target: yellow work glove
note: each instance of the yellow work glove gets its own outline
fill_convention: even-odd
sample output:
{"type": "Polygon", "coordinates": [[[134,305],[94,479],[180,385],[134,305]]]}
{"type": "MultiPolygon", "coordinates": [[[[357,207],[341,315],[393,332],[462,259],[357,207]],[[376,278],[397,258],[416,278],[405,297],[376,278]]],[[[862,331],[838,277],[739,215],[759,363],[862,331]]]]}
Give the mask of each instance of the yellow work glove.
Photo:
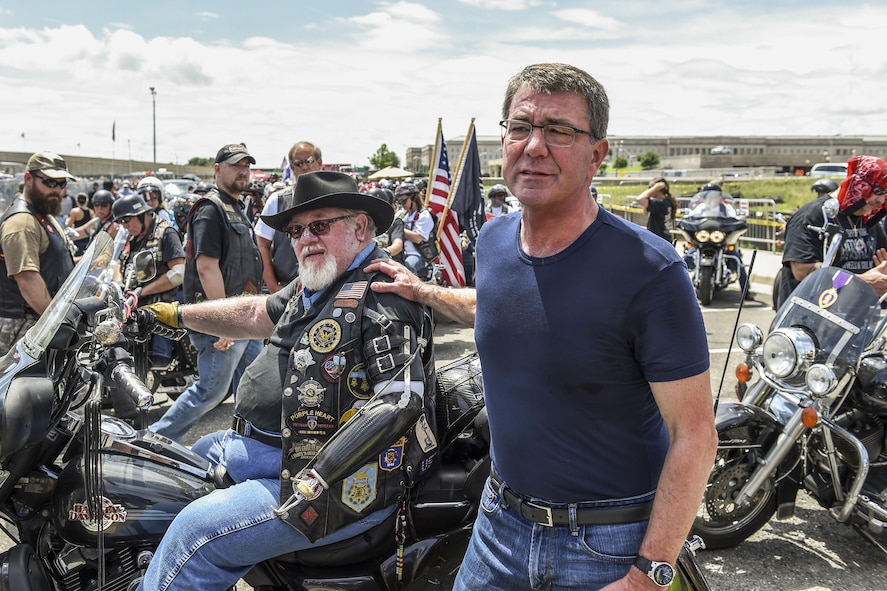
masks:
{"type": "Polygon", "coordinates": [[[172,302],[157,302],[140,307],[140,310],[147,310],[153,313],[159,322],[169,327],[176,329],[183,328],[181,318],[180,305],[177,300],[172,302]]]}

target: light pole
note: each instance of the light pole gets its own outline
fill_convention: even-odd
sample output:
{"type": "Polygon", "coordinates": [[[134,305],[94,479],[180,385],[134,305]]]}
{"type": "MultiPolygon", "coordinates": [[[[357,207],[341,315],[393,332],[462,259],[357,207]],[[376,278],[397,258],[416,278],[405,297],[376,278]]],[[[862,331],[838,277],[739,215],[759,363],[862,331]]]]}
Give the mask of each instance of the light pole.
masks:
{"type": "Polygon", "coordinates": [[[153,135],[153,171],[157,171],[156,143],[156,94],[155,87],[149,87],[152,98],[152,113],[153,135]]]}

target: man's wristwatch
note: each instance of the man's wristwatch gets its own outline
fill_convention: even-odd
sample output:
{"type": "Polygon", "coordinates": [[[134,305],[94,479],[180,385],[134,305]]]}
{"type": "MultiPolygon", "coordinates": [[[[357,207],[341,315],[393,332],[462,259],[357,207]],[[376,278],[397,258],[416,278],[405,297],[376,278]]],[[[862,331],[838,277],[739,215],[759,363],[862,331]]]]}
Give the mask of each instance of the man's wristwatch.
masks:
{"type": "Polygon", "coordinates": [[[675,568],[669,563],[652,561],[639,555],[633,564],[636,567],[645,574],[655,583],[661,587],[666,587],[670,585],[674,578],[675,574],[675,568]]]}

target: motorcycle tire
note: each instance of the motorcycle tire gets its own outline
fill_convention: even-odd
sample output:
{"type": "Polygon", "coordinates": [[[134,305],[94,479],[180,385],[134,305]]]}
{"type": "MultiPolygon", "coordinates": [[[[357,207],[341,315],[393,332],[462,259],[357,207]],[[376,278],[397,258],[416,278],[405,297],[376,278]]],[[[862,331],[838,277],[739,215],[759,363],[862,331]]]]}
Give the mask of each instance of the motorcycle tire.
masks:
{"type": "Polygon", "coordinates": [[[701,304],[705,306],[710,305],[713,298],[714,291],[713,268],[709,266],[700,269],[700,279],[699,286],[697,290],[697,295],[701,304]]]}
{"type": "Polygon", "coordinates": [[[721,549],[735,546],[755,533],[767,523],[776,511],[777,503],[773,482],[767,483],[750,502],[740,507],[735,503],[735,499],[757,467],[760,454],[756,450],[733,448],[718,449],[713,468],[709,478],[700,508],[690,533],[700,536],[703,540],[707,549],[721,549]]]}
{"type": "Polygon", "coordinates": [[[783,268],[780,268],[775,275],[774,281],[772,289],[772,308],[774,311],[778,309],[779,294],[782,272],[783,274],[783,268]]]}

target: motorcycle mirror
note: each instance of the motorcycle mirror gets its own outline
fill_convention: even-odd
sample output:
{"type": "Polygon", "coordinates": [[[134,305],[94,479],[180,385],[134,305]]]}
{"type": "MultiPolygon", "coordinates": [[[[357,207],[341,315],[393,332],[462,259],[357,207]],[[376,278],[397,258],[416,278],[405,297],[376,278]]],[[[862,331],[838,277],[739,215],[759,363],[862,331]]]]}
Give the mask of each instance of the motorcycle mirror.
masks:
{"type": "Polygon", "coordinates": [[[157,268],[154,254],[150,251],[140,251],[134,258],[134,266],[136,278],[138,283],[142,284],[155,278],[157,274],[157,268]]]}
{"type": "Polygon", "coordinates": [[[823,207],[823,211],[827,219],[834,219],[839,211],[839,204],[838,200],[834,198],[830,198],[824,202],[823,207]]]}

